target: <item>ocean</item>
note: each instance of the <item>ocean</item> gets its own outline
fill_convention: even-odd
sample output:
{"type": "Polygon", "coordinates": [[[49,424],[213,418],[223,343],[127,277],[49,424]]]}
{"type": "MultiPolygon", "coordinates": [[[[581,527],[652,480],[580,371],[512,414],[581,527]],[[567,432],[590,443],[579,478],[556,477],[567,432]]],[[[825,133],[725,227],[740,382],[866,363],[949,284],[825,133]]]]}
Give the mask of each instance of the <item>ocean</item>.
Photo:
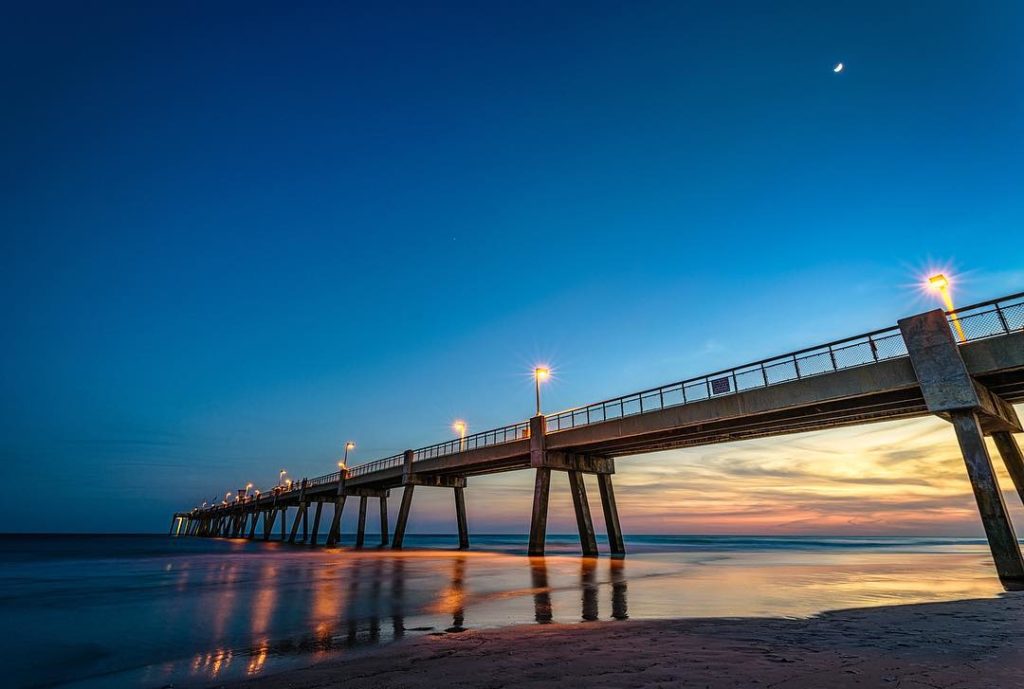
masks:
{"type": "Polygon", "coordinates": [[[272,542],[145,535],[0,535],[0,623],[9,637],[2,645],[7,687],[119,688],[208,687],[354,654],[405,637],[520,624],[569,623],[629,624],[629,620],[713,616],[803,616],[844,608],[999,596],[1002,592],[983,539],[670,536],[627,536],[627,558],[580,558],[575,536],[549,536],[547,557],[527,557],[525,536],[474,536],[470,552],[455,551],[456,536],[407,536],[405,551],[309,548],[272,542]]]}

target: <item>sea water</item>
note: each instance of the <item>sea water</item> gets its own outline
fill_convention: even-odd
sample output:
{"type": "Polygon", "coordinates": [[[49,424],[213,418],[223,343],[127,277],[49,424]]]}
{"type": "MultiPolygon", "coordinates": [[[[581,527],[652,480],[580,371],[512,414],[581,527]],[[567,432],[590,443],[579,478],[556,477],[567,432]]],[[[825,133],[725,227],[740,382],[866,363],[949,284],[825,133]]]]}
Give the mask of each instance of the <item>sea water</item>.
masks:
{"type": "Polygon", "coordinates": [[[574,623],[628,624],[628,620],[712,616],[805,616],[831,609],[996,596],[1002,593],[983,540],[960,539],[676,536],[627,536],[627,558],[580,558],[578,541],[569,536],[549,536],[547,557],[527,557],[525,536],[473,536],[473,550],[457,552],[455,536],[408,536],[402,553],[384,549],[315,548],[271,542],[167,536],[25,535],[0,536],[0,622],[8,639],[1,645],[8,687],[204,687],[344,657],[403,638],[517,624],[574,623]]]}

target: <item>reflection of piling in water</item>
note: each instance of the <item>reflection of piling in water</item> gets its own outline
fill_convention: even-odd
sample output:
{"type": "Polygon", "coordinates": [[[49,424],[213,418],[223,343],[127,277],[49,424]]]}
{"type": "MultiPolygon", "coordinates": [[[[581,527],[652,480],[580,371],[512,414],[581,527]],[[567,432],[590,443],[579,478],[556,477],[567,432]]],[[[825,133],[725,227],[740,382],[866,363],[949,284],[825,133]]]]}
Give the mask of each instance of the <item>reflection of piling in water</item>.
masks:
{"type": "Polygon", "coordinates": [[[547,569],[545,557],[530,557],[531,576],[532,586],[535,591],[534,595],[535,621],[543,624],[552,622],[552,607],[550,593],[548,586],[547,569]]]}
{"type": "Polygon", "coordinates": [[[391,614],[393,629],[393,635],[395,639],[401,638],[404,634],[405,630],[403,608],[404,586],[404,560],[401,558],[397,558],[392,561],[391,608],[391,614]]]}
{"type": "Polygon", "coordinates": [[[465,596],[464,585],[466,561],[464,557],[456,557],[453,563],[452,578],[450,587],[446,593],[453,620],[452,626],[445,631],[456,632],[464,630],[464,606],[465,596]]]}
{"type": "Polygon", "coordinates": [[[581,560],[581,571],[580,575],[581,585],[582,619],[586,621],[596,621],[599,615],[598,610],[598,589],[595,578],[597,559],[586,557],[581,560]]]}
{"type": "Polygon", "coordinates": [[[612,590],[612,618],[618,620],[624,620],[628,619],[627,606],[627,586],[624,569],[625,564],[623,560],[619,559],[612,559],[610,562],[610,574],[612,590]]]}

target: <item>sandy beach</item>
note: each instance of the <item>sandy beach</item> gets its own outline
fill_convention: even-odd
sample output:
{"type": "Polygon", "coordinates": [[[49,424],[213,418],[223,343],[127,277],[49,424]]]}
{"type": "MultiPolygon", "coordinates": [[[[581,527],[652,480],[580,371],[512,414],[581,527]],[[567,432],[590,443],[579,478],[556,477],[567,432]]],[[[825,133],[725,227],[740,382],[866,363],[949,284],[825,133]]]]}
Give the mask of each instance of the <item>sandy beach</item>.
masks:
{"type": "Polygon", "coordinates": [[[1005,689],[1024,686],[1024,652],[1017,637],[1024,624],[1024,595],[1010,594],[992,599],[868,608],[830,612],[806,619],[730,618],[539,625],[423,636],[385,646],[361,656],[230,685],[242,689],[311,689],[323,687],[425,688],[432,687],[547,687],[556,685],[598,687],[696,687],[710,689],[733,687],[773,687],[795,689],[874,687],[910,689],[1005,689]]]}

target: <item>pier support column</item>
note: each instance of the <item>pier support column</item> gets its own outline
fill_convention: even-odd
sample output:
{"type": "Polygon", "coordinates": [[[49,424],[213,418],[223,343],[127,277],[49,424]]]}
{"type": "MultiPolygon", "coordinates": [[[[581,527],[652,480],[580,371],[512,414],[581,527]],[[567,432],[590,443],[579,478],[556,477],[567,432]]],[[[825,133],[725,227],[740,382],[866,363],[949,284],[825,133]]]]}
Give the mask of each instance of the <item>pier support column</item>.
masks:
{"type": "Polygon", "coordinates": [[[287,540],[287,534],[286,532],[287,528],[286,524],[287,520],[287,514],[288,510],[287,506],[282,506],[280,509],[280,527],[281,541],[284,542],[287,540]]]}
{"type": "Polygon", "coordinates": [[[304,502],[301,508],[302,518],[302,538],[301,542],[304,544],[308,543],[309,539],[308,507],[308,503],[304,502]]]}
{"type": "Polygon", "coordinates": [[[1016,440],[1011,433],[1003,431],[993,433],[992,438],[1022,501],[1024,501],[1024,457],[1016,440]]]}
{"type": "Polygon", "coordinates": [[[538,415],[530,419],[530,452],[531,466],[536,467],[535,486],[528,553],[530,555],[543,555],[545,550],[546,532],[550,486],[550,470],[547,466],[546,447],[546,418],[542,415],[538,415]]]}
{"type": "MultiPolygon", "coordinates": [[[[1024,588],[1024,560],[999,487],[984,439],[984,431],[995,433],[1021,429],[1013,407],[971,377],[953,336],[946,314],[939,309],[901,320],[899,326],[928,411],[950,421],[954,427],[998,574],[1005,588],[1015,590],[1024,588]]],[[[1009,465],[1014,463],[1012,448],[1006,446],[1011,458],[1009,465]]]]}
{"type": "Polygon", "coordinates": [[[536,472],[530,535],[528,550],[528,555],[543,555],[545,550],[546,532],[551,474],[551,470],[546,468],[537,468],[536,472]]]}
{"type": "Polygon", "coordinates": [[[613,555],[621,555],[625,554],[624,540],[622,535],[612,483],[612,474],[597,474],[598,483],[610,550],[613,555]]]}
{"type": "Polygon", "coordinates": [[[355,544],[355,548],[359,549],[363,548],[365,539],[365,530],[367,503],[368,499],[365,495],[360,497],[356,540],[355,544]]]}
{"type": "Polygon", "coordinates": [[[344,488],[348,476],[348,472],[347,468],[342,468],[338,474],[338,481],[336,487],[336,495],[335,499],[331,525],[329,529],[326,544],[327,547],[333,547],[339,544],[340,541],[341,519],[345,502],[344,488]]]}
{"type": "Polygon", "coordinates": [[[168,536],[174,535],[175,527],[178,521],[178,516],[173,516],[170,527],[168,532],[168,536]]]}
{"type": "Polygon", "coordinates": [[[277,517],[277,510],[276,506],[272,506],[264,515],[264,524],[262,537],[264,541],[270,540],[277,517]]]}
{"type": "Polygon", "coordinates": [[[329,531],[326,546],[333,547],[340,543],[340,538],[341,520],[346,498],[344,495],[338,495],[335,500],[334,509],[331,525],[329,531]]]}
{"type": "Polygon", "coordinates": [[[299,526],[304,516],[304,506],[300,503],[294,518],[288,539],[288,542],[294,544],[296,540],[299,526]]]}
{"type": "Polygon", "coordinates": [[[582,472],[577,471],[567,471],[580,539],[583,556],[594,556],[598,554],[595,535],[582,472]]]}
{"type": "Polygon", "coordinates": [[[247,537],[251,540],[255,539],[255,535],[260,517],[261,512],[255,504],[254,509],[252,514],[251,521],[250,529],[247,537]]]}
{"type": "Polygon", "coordinates": [[[1024,562],[994,471],[977,416],[973,411],[956,411],[949,414],[954,426],[999,577],[1007,588],[1018,590],[1024,588],[1024,562]]]}
{"type": "Polygon", "coordinates": [[[415,485],[411,484],[406,484],[404,488],[392,544],[393,550],[401,550],[403,546],[404,538],[415,485]]]}
{"type": "Polygon", "coordinates": [[[397,550],[402,549],[415,485],[413,483],[413,463],[416,456],[412,449],[404,451],[403,476],[404,487],[391,548],[397,550]]]}
{"type": "Polygon", "coordinates": [[[454,491],[455,504],[459,536],[459,550],[467,550],[469,547],[469,541],[467,517],[466,510],[464,492],[465,488],[455,486],[454,491]]]}
{"type": "Polygon", "coordinates": [[[317,500],[312,530],[312,534],[310,544],[315,547],[317,545],[318,535],[321,520],[323,505],[323,500],[317,500]]]}
{"type": "Polygon", "coordinates": [[[387,491],[379,498],[380,502],[379,508],[380,514],[380,532],[381,540],[380,544],[383,548],[389,545],[389,525],[388,514],[387,491]]]}

